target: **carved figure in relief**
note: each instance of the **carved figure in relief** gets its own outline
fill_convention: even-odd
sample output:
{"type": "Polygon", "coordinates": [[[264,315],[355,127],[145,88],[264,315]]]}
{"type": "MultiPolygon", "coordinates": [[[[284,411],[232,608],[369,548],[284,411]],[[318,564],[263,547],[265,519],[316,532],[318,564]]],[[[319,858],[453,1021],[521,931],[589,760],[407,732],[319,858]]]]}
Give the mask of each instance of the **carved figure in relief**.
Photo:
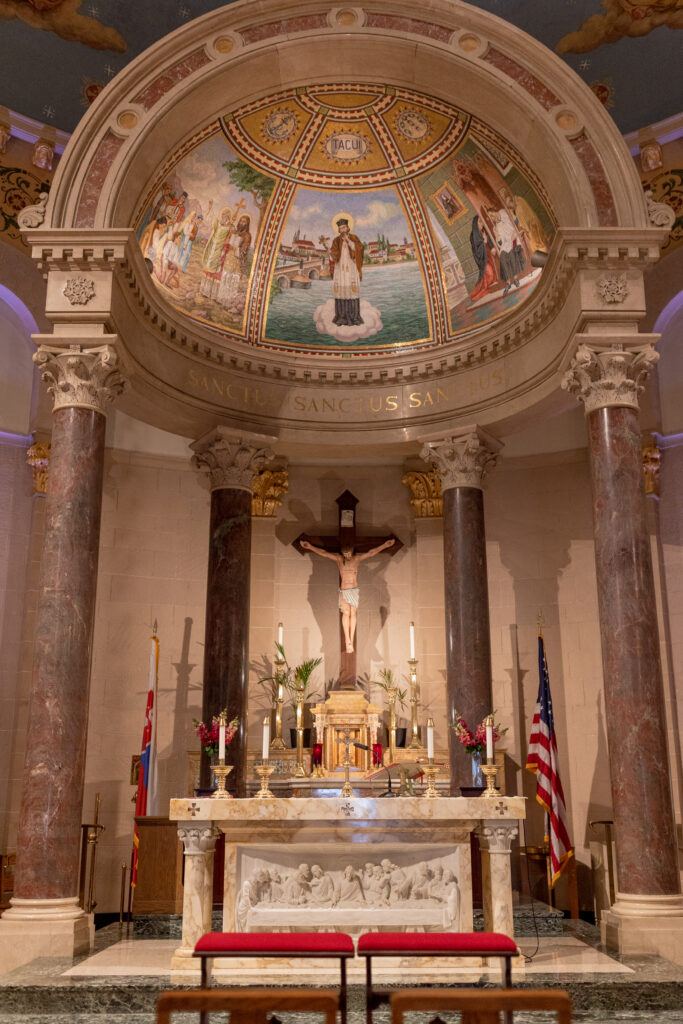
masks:
{"type": "Polygon", "coordinates": [[[415,870],[411,886],[410,898],[416,900],[421,900],[430,898],[430,871],[426,864],[418,864],[415,870]]]}
{"type": "Polygon", "coordinates": [[[325,873],[320,865],[314,864],[311,869],[312,878],[310,882],[311,896],[311,901],[319,906],[331,906],[334,900],[334,884],[332,878],[326,873],[325,873]]]}
{"type": "Polygon", "coordinates": [[[382,859],[381,865],[385,875],[389,878],[390,886],[389,899],[392,904],[409,898],[412,884],[411,880],[404,870],[387,859],[382,859]]]}
{"type": "Polygon", "coordinates": [[[355,870],[352,865],[347,865],[344,869],[343,875],[340,881],[335,905],[341,906],[351,904],[365,903],[365,899],[362,886],[359,878],[355,870]]]}
{"type": "Polygon", "coordinates": [[[269,873],[270,883],[270,894],[271,902],[276,903],[284,901],[284,887],[280,873],[275,869],[271,869],[269,873]]]}
{"type": "Polygon", "coordinates": [[[460,926],[460,892],[457,879],[452,870],[445,870],[443,877],[443,884],[446,893],[444,915],[444,927],[459,930],[460,926]]]}
{"type": "Polygon", "coordinates": [[[364,889],[366,902],[375,906],[389,906],[390,881],[383,871],[381,865],[375,865],[369,878],[364,881],[364,889]]]}
{"type": "Polygon", "coordinates": [[[255,890],[250,880],[246,880],[243,884],[236,902],[235,912],[237,929],[239,931],[245,931],[247,926],[249,912],[258,902],[255,890]]]}
{"type": "Polygon", "coordinates": [[[295,905],[304,904],[308,902],[311,892],[310,879],[310,867],[306,864],[302,862],[291,877],[285,882],[285,896],[286,902],[290,905],[295,905]]]}
{"type": "Polygon", "coordinates": [[[305,540],[301,541],[300,546],[305,549],[336,562],[338,566],[340,575],[339,605],[342,616],[342,623],[347,653],[352,653],[354,649],[354,641],[359,601],[359,589],[357,579],[358,567],[361,562],[374,556],[394,544],[394,538],[390,539],[363,554],[355,554],[352,547],[343,547],[340,553],[326,551],[305,540]]]}

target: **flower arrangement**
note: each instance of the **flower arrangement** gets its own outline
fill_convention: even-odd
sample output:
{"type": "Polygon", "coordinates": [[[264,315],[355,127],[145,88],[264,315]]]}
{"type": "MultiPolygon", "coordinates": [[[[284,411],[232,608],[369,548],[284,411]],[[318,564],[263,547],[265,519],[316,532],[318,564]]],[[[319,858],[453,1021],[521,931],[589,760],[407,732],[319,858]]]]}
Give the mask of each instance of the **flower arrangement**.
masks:
{"type": "MultiPolygon", "coordinates": [[[[481,754],[486,752],[486,719],[482,721],[473,732],[468,726],[465,720],[456,710],[454,714],[455,724],[451,726],[459,741],[469,754],[481,754]]],[[[493,743],[498,743],[503,735],[507,732],[507,728],[501,728],[499,724],[494,722],[493,729],[493,743]]]]}
{"type": "Polygon", "coordinates": [[[235,717],[227,723],[227,708],[217,715],[213,716],[209,724],[193,719],[196,733],[206,754],[210,757],[219,755],[219,732],[221,721],[221,716],[224,716],[226,723],[226,731],[225,738],[226,746],[231,742],[239,727],[239,718],[235,717]]]}

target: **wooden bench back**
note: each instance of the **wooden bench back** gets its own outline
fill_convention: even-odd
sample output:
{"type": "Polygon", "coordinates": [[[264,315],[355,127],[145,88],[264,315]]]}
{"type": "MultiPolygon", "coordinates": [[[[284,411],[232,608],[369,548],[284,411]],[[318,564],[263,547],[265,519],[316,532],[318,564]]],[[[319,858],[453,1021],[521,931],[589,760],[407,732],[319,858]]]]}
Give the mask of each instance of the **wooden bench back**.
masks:
{"type": "Polygon", "coordinates": [[[338,996],[334,991],[309,989],[291,990],[265,989],[221,989],[162,992],[157,1002],[157,1024],[170,1024],[171,1012],[213,1013],[230,1012],[230,1024],[268,1024],[269,1016],[275,1012],[311,1012],[324,1013],[326,1024],[336,1024],[338,1007],[338,996]]]}

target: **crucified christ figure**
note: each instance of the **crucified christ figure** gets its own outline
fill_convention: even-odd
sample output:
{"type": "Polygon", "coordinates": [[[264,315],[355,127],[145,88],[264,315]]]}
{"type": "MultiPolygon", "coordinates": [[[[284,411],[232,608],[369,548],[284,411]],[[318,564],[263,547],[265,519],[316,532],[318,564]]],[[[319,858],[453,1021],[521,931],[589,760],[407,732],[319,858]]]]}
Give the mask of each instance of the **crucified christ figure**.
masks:
{"type": "Polygon", "coordinates": [[[339,603],[346,646],[346,652],[351,654],[354,650],[354,640],[356,628],[357,609],[359,602],[359,589],[357,579],[359,563],[392,546],[395,542],[393,537],[383,543],[362,554],[355,554],[353,546],[343,546],[340,553],[329,552],[302,539],[300,546],[305,549],[336,562],[339,568],[340,578],[339,603]]]}

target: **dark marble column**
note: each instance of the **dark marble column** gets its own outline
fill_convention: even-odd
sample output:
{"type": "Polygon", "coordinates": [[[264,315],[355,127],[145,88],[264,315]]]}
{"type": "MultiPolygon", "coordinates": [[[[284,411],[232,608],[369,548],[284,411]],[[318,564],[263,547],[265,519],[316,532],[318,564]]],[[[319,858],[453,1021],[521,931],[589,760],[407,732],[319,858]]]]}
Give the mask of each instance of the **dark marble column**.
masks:
{"type": "MultiPolygon", "coordinates": [[[[49,479],[47,490],[45,536],[41,570],[41,590],[37,615],[33,675],[27,732],[27,745],[17,846],[15,900],[7,916],[12,920],[23,918],[27,899],[35,918],[35,901],[60,901],[75,910],[78,882],[91,657],[97,575],[105,430],[104,404],[124,388],[114,349],[107,345],[94,348],[40,348],[34,357],[55,399],[49,479]]],[[[62,907],[61,920],[71,913],[62,907]]]]}
{"type": "Polygon", "coordinates": [[[482,486],[487,470],[495,464],[500,443],[480,430],[476,429],[463,434],[428,443],[421,452],[421,457],[440,472],[442,482],[446,645],[447,663],[447,714],[451,788],[451,795],[460,795],[460,786],[472,786],[472,759],[460,744],[451,728],[457,711],[473,730],[492,709],[490,633],[484,513],[482,486]]]}
{"type": "MultiPolygon", "coordinates": [[[[676,837],[669,772],[663,690],[650,540],[647,528],[637,397],[644,379],[657,357],[646,337],[637,346],[580,344],[562,386],[577,393],[586,410],[593,498],[594,533],[608,739],[619,892],[612,910],[618,915],[624,907],[628,916],[657,909],[659,897],[674,896],[680,892],[676,837]]],[[[665,900],[669,914],[674,908],[665,900]]]]}
{"type": "MultiPolygon", "coordinates": [[[[233,433],[218,427],[193,444],[195,466],[209,477],[211,489],[211,509],[204,654],[202,720],[206,722],[226,708],[230,719],[239,717],[239,729],[226,751],[226,764],[233,764],[233,770],[227,780],[227,788],[239,797],[245,796],[248,692],[248,643],[249,639],[252,477],[273,455],[272,451],[257,445],[260,439],[233,433]]],[[[210,762],[202,751],[200,782],[202,789],[210,786],[210,762]]]]}

